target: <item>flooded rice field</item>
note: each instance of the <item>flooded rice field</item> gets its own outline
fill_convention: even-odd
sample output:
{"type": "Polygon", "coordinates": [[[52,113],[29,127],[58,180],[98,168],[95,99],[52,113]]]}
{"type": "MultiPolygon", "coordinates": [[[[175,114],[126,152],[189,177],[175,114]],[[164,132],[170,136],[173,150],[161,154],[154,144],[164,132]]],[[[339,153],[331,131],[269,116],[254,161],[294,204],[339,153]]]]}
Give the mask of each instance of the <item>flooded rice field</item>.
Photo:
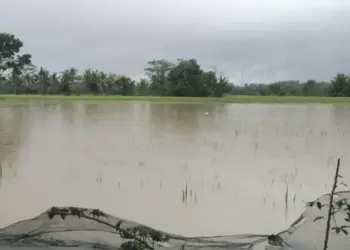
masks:
{"type": "Polygon", "coordinates": [[[112,215],[139,222],[171,233],[189,236],[255,233],[275,233],[288,227],[304,211],[305,202],[312,200],[330,191],[337,158],[342,160],[341,174],[350,182],[350,146],[350,106],[312,105],[164,104],[140,103],[94,103],[74,102],[58,104],[43,103],[39,104],[16,105],[0,104],[0,227],[36,216],[52,206],[72,206],[99,208],[112,215]]]}

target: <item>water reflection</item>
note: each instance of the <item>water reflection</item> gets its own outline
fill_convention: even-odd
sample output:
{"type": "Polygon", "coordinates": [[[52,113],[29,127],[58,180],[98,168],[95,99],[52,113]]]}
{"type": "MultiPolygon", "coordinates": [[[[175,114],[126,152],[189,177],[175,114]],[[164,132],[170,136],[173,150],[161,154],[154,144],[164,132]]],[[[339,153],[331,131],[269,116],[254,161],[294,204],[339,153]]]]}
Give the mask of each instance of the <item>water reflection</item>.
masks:
{"type": "Polygon", "coordinates": [[[84,113],[87,117],[92,116],[99,114],[99,105],[95,103],[89,103],[85,104],[83,109],[84,109],[84,113]]]}
{"type": "Polygon", "coordinates": [[[1,189],[2,180],[2,176],[3,178],[2,173],[2,165],[0,162],[0,187],[1,189]]]}
{"type": "Polygon", "coordinates": [[[176,131],[180,133],[193,134],[198,130],[198,118],[197,105],[193,104],[182,104],[178,105],[174,104],[150,104],[150,112],[151,120],[150,118],[151,128],[153,132],[160,133],[170,133],[176,131]]]}
{"type": "Polygon", "coordinates": [[[199,136],[203,136],[203,133],[209,132],[218,127],[218,116],[221,119],[225,117],[225,111],[227,114],[227,105],[201,104],[151,104],[149,113],[150,115],[150,131],[153,136],[160,137],[167,135],[183,136],[185,140],[191,141],[195,139],[199,136]]]}
{"type": "Polygon", "coordinates": [[[77,105],[74,105],[69,103],[65,103],[58,106],[60,112],[64,123],[65,124],[68,126],[71,126],[68,124],[75,124],[76,117],[77,113],[77,105]]]}
{"type": "Polygon", "coordinates": [[[20,148],[21,143],[23,143],[29,132],[30,127],[28,126],[29,114],[29,110],[30,110],[28,106],[20,105],[22,106],[6,107],[0,107],[0,164],[12,164],[16,158],[17,149],[20,148]]]}

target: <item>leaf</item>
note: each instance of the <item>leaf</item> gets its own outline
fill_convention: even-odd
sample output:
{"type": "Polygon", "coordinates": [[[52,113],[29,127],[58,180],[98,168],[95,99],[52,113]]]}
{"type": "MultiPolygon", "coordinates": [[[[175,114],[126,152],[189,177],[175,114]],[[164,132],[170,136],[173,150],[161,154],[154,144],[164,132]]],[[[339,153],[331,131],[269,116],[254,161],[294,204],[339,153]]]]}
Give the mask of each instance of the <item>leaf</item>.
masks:
{"type": "Polygon", "coordinates": [[[315,221],[325,218],[323,216],[319,216],[317,217],[312,221],[315,222],[315,221]]]}
{"type": "Polygon", "coordinates": [[[132,241],[128,241],[123,243],[120,245],[120,248],[123,250],[129,250],[138,249],[134,246],[134,242],[132,241]]]}
{"type": "Polygon", "coordinates": [[[69,207],[70,212],[73,216],[77,216],[78,218],[82,218],[80,217],[84,214],[83,213],[82,209],[80,209],[76,207],[69,207]]]}
{"type": "Polygon", "coordinates": [[[319,209],[321,210],[322,206],[321,202],[317,202],[316,204],[319,209]]]}
{"type": "Polygon", "coordinates": [[[346,186],[346,184],[342,181],[341,180],[340,185],[342,185],[346,186]]]}
{"type": "Polygon", "coordinates": [[[308,201],[307,206],[313,207],[314,206],[314,202],[309,202],[308,201]]]}
{"type": "Polygon", "coordinates": [[[335,228],[336,234],[339,234],[340,232],[340,228],[335,228]]]}
{"type": "Polygon", "coordinates": [[[121,219],[116,225],[116,231],[118,232],[120,228],[120,224],[121,225],[123,221],[121,219]]]}
{"type": "Polygon", "coordinates": [[[345,235],[348,235],[348,231],[343,228],[341,229],[342,231],[345,235]]]}
{"type": "Polygon", "coordinates": [[[48,212],[48,216],[50,220],[56,215],[59,213],[59,209],[56,207],[52,207],[48,212]]]}
{"type": "Polygon", "coordinates": [[[96,218],[103,217],[108,218],[107,214],[106,214],[98,209],[93,209],[90,214],[91,215],[93,215],[93,217],[98,217],[96,218]]]}
{"type": "Polygon", "coordinates": [[[170,236],[166,234],[165,233],[162,237],[162,240],[160,241],[164,242],[168,242],[170,240],[170,236]]]}
{"type": "Polygon", "coordinates": [[[162,234],[159,232],[155,230],[151,230],[150,235],[150,236],[154,242],[155,241],[160,242],[162,238],[162,234]]]}
{"type": "Polygon", "coordinates": [[[340,208],[343,204],[343,200],[340,200],[336,202],[337,207],[340,208]]]}
{"type": "Polygon", "coordinates": [[[54,215],[53,211],[48,211],[48,216],[50,220],[54,217],[55,213],[54,215]]]}
{"type": "Polygon", "coordinates": [[[62,212],[67,214],[70,213],[70,210],[66,208],[63,208],[59,210],[61,212],[62,214],[62,212]]]}
{"type": "Polygon", "coordinates": [[[130,233],[126,231],[121,231],[120,234],[121,238],[126,239],[132,239],[133,238],[131,233],[130,233]]]}
{"type": "Polygon", "coordinates": [[[339,178],[343,178],[343,176],[339,174],[338,175],[339,178]]]}

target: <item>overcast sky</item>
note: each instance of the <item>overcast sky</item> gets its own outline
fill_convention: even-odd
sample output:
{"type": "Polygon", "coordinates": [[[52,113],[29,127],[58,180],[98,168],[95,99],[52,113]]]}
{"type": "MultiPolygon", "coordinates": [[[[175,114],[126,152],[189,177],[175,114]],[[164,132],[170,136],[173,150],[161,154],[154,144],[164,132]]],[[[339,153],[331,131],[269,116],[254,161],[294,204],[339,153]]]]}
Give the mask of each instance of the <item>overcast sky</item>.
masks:
{"type": "Polygon", "coordinates": [[[33,63],[53,71],[60,71],[68,67],[75,67],[82,70],[90,67],[138,78],[142,74],[148,60],[164,58],[170,60],[195,57],[203,67],[214,67],[237,83],[241,83],[241,72],[244,71],[244,81],[261,82],[291,79],[311,79],[327,80],[337,73],[350,71],[350,0],[0,0],[0,32],[13,33],[25,43],[23,51],[33,54],[33,63]]]}

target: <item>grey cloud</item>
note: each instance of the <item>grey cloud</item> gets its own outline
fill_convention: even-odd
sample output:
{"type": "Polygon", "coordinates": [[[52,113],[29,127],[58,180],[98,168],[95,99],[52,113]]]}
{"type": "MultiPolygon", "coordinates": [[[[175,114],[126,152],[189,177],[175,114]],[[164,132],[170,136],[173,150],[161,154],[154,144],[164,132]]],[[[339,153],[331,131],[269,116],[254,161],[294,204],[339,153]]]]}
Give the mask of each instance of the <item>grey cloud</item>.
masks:
{"type": "Polygon", "coordinates": [[[176,0],[167,1],[161,0],[107,0],[101,1],[83,0],[64,1],[60,0],[3,0],[0,21],[4,31],[13,33],[25,42],[25,50],[33,54],[34,63],[41,65],[51,70],[60,70],[72,66],[82,69],[89,67],[135,76],[141,75],[147,61],[156,58],[173,59],[195,57],[205,67],[215,67],[234,80],[240,82],[242,70],[247,81],[263,82],[284,79],[328,79],[338,72],[347,72],[350,67],[350,17],[350,1],[346,0],[292,0],[278,1],[264,0],[176,0]]]}

